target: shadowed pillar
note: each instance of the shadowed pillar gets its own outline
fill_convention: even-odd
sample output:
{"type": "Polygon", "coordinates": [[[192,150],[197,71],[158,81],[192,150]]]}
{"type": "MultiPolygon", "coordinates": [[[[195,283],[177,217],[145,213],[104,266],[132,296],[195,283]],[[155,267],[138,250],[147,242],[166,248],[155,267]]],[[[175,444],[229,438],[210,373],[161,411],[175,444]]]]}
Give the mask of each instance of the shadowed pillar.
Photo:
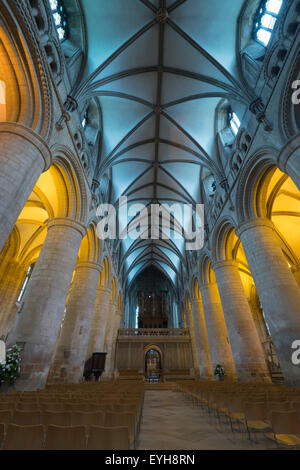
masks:
{"type": "Polygon", "coordinates": [[[102,286],[98,286],[97,290],[95,306],[90,335],[87,354],[86,359],[90,358],[94,352],[104,352],[105,333],[106,331],[108,318],[109,302],[111,291],[111,289],[102,286]]]}
{"type": "Polygon", "coordinates": [[[8,263],[4,275],[0,282],[0,337],[6,337],[10,329],[14,319],[17,309],[16,302],[24,280],[26,275],[26,271],[22,265],[16,261],[12,260],[8,263]]]}
{"type": "Polygon", "coordinates": [[[240,276],[237,263],[232,260],[228,260],[215,263],[213,267],[223,308],[224,315],[231,346],[233,357],[238,378],[241,381],[265,381],[270,382],[270,375],[266,364],[264,352],[259,338],[240,276]]]}
{"type": "Polygon", "coordinates": [[[200,299],[192,299],[192,307],[194,323],[195,331],[196,346],[198,351],[198,355],[200,374],[201,379],[213,379],[213,372],[209,345],[206,326],[203,309],[202,302],[200,299]]]}
{"type": "Polygon", "coordinates": [[[194,320],[193,315],[192,306],[188,304],[188,314],[186,318],[186,319],[188,323],[189,332],[190,330],[191,345],[193,360],[194,370],[195,376],[196,378],[200,378],[201,370],[200,372],[199,363],[198,350],[197,348],[196,333],[194,320]]]}
{"type": "Polygon", "coordinates": [[[121,312],[119,307],[117,304],[115,311],[114,323],[113,328],[111,342],[111,351],[109,359],[109,374],[113,375],[115,368],[115,357],[118,334],[118,331],[120,327],[121,321],[121,312]]]}
{"type": "Polygon", "coordinates": [[[23,343],[24,348],[22,355],[21,376],[16,383],[19,388],[23,387],[29,389],[43,388],[45,386],[60,324],[81,242],[86,230],[82,224],[69,218],[53,218],[48,223],[48,232],[40,254],[27,286],[22,303],[13,328],[8,337],[8,344],[23,343]]]}
{"type": "Polygon", "coordinates": [[[117,315],[118,306],[116,302],[112,303],[110,301],[109,308],[109,312],[108,316],[106,332],[105,337],[105,347],[104,345],[105,352],[107,352],[105,368],[105,375],[106,379],[111,377],[111,364],[112,356],[113,342],[112,344],[115,326],[115,322],[118,320],[117,315]]]}
{"type": "Polygon", "coordinates": [[[61,333],[58,339],[55,353],[53,363],[50,370],[48,382],[70,382],[75,383],[81,381],[83,377],[83,373],[87,350],[97,291],[97,286],[101,269],[101,265],[91,262],[79,262],[76,266],[74,279],[67,307],[66,314],[61,333]]]}
{"type": "Polygon", "coordinates": [[[51,163],[51,153],[44,141],[30,129],[21,125],[16,123],[0,122],[0,253],[30,195],[42,172],[46,171],[49,167],[51,163]]]}
{"type": "Polygon", "coordinates": [[[236,380],[236,373],[231,348],[228,337],[228,335],[221,302],[217,285],[216,283],[212,283],[199,286],[201,292],[204,314],[206,325],[208,340],[210,348],[210,352],[213,368],[214,371],[217,364],[223,365],[225,372],[225,378],[232,380],[236,380]]]}
{"type": "Polygon", "coordinates": [[[270,331],[286,384],[296,387],[300,387],[300,374],[299,365],[292,364],[292,343],[300,338],[300,290],[296,280],[283,254],[279,238],[271,221],[264,219],[259,219],[243,223],[236,232],[241,240],[260,300],[270,331]]]}

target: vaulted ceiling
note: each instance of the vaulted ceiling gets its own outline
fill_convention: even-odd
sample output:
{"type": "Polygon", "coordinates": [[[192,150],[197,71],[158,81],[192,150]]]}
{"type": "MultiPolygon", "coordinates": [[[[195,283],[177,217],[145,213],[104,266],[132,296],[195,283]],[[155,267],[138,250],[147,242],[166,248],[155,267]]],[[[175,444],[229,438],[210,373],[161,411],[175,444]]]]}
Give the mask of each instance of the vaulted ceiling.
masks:
{"type": "MultiPolygon", "coordinates": [[[[111,202],[116,204],[121,196],[127,196],[129,205],[139,202],[148,205],[155,202],[166,203],[194,204],[203,202],[203,191],[201,181],[211,173],[218,182],[223,178],[223,170],[217,157],[215,116],[216,108],[221,99],[227,99],[238,109],[248,103],[251,98],[239,73],[236,57],[237,36],[237,22],[244,0],[175,0],[82,0],[87,32],[88,55],[84,78],[73,94],[81,107],[92,97],[99,100],[102,112],[103,138],[98,176],[110,175],[112,188],[111,202]]],[[[175,286],[177,276],[181,274],[186,262],[184,238],[165,240],[123,240],[119,242],[121,267],[125,270],[129,284],[146,265],[153,265],[164,271],[175,286]]]]}

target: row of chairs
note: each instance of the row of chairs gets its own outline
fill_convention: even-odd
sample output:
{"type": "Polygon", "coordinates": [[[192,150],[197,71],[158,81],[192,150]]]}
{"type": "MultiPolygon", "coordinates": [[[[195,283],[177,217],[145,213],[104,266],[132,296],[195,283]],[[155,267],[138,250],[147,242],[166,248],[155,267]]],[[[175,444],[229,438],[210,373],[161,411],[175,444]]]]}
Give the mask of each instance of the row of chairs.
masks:
{"type": "Polygon", "coordinates": [[[9,424],[5,430],[4,425],[0,423],[0,445],[2,450],[117,450],[129,450],[130,446],[129,431],[127,427],[113,427],[113,428],[97,426],[62,426],[52,425],[46,426],[42,425],[22,426],[15,424],[9,424]]]}
{"type": "Polygon", "coordinates": [[[88,434],[90,428],[97,427],[108,429],[126,428],[128,433],[129,447],[135,448],[140,425],[144,392],[142,388],[133,384],[116,386],[111,384],[86,383],[82,384],[58,384],[41,390],[26,392],[15,391],[7,395],[2,395],[0,403],[0,422],[4,427],[4,433],[9,435],[10,429],[14,429],[14,432],[24,432],[19,428],[28,427],[37,431],[37,426],[42,426],[45,431],[51,426],[62,427],[66,429],[83,426],[88,434]]]}
{"type": "Polygon", "coordinates": [[[240,432],[245,431],[250,439],[260,436],[271,439],[276,443],[277,447],[293,447],[298,448],[300,444],[300,389],[289,389],[283,385],[232,383],[212,383],[198,381],[193,383],[178,383],[178,390],[182,392],[197,405],[207,412],[210,417],[216,418],[218,423],[229,424],[233,433],[237,424],[240,432]]]}

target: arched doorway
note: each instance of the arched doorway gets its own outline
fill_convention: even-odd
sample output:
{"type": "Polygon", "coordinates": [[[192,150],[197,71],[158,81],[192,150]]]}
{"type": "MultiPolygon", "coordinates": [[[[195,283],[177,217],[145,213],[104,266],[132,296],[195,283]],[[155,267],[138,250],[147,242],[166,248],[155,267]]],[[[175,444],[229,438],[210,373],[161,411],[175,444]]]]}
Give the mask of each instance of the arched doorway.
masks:
{"type": "Polygon", "coordinates": [[[162,367],[162,363],[161,352],[157,349],[159,348],[152,347],[146,351],[145,356],[145,376],[147,381],[152,382],[157,382],[159,381],[161,377],[162,367]]]}

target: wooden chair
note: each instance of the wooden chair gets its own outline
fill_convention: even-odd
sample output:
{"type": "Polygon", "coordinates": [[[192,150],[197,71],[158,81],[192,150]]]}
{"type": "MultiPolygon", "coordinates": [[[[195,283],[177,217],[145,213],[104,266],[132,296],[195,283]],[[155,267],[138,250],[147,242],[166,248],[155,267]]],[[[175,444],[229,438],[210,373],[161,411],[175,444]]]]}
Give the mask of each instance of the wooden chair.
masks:
{"type": "Polygon", "coordinates": [[[16,410],[13,415],[13,419],[12,420],[14,424],[25,426],[26,425],[37,425],[41,424],[41,415],[40,411],[22,411],[16,410]]]}
{"type": "Polygon", "coordinates": [[[0,423],[0,449],[1,449],[4,438],[5,432],[5,425],[4,423],[0,423]]]}
{"type": "Polygon", "coordinates": [[[91,426],[91,425],[104,426],[104,419],[105,415],[104,412],[72,412],[71,415],[71,422],[72,426],[76,425],[80,425],[91,426]]]}
{"type": "Polygon", "coordinates": [[[44,426],[40,425],[30,426],[22,426],[15,424],[8,424],[7,431],[4,443],[3,450],[43,450],[44,434],[44,426]]]}
{"type": "Polygon", "coordinates": [[[35,402],[18,402],[15,409],[19,411],[38,411],[40,410],[40,406],[39,403],[35,402]]]}
{"type": "Polygon", "coordinates": [[[267,404],[264,402],[245,402],[244,405],[245,423],[247,430],[249,439],[251,439],[251,431],[258,433],[267,431],[271,430],[272,426],[268,415],[267,404]]]}
{"type": "Polygon", "coordinates": [[[45,450],[86,450],[86,430],[84,426],[66,426],[48,425],[46,433],[45,446],[45,450]]]}
{"type": "Polygon", "coordinates": [[[64,404],[53,402],[49,403],[44,403],[40,404],[40,409],[43,411],[50,411],[54,412],[63,411],[67,411],[64,404]]]}
{"type": "Polygon", "coordinates": [[[41,423],[45,425],[70,426],[71,424],[71,412],[56,412],[46,411],[41,413],[41,423]]]}
{"type": "Polygon", "coordinates": [[[0,404],[0,411],[5,410],[3,411],[10,410],[14,410],[16,407],[16,403],[14,402],[7,402],[9,401],[1,403],[0,404]]]}
{"type": "Polygon", "coordinates": [[[11,423],[13,414],[13,411],[11,410],[1,410],[0,413],[0,423],[3,424],[7,424],[11,423]]]}
{"type": "Polygon", "coordinates": [[[298,418],[300,419],[300,401],[292,401],[291,405],[291,409],[292,409],[296,410],[298,414],[298,418]]]}
{"type": "Polygon", "coordinates": [[[265,433],[266,437],[273,439],[276,443],[277,447],[293,447],[300,448],[300,421],[298,417],[297,411],[290,410],[292,411],[272,412],[271,420],[272,426],[272,433],[265,433]]]}
{"type": "Polygon", "coordinates": [[[105,427],[128,427],[129,431],[130,444],[133,448],[135,445],[136,427],[136,423],[135,414],[133,413],[120,413],[108,412],[106,413],[105,414],[105,422],[104,420],[105,427]]]}
{"type": "Polygon", "coordinates": [[[89,430],[87,446],[87,450],[130,450],[129,437],[129,431],[128,427],[110,427],[90,426],[89,430]]]}

